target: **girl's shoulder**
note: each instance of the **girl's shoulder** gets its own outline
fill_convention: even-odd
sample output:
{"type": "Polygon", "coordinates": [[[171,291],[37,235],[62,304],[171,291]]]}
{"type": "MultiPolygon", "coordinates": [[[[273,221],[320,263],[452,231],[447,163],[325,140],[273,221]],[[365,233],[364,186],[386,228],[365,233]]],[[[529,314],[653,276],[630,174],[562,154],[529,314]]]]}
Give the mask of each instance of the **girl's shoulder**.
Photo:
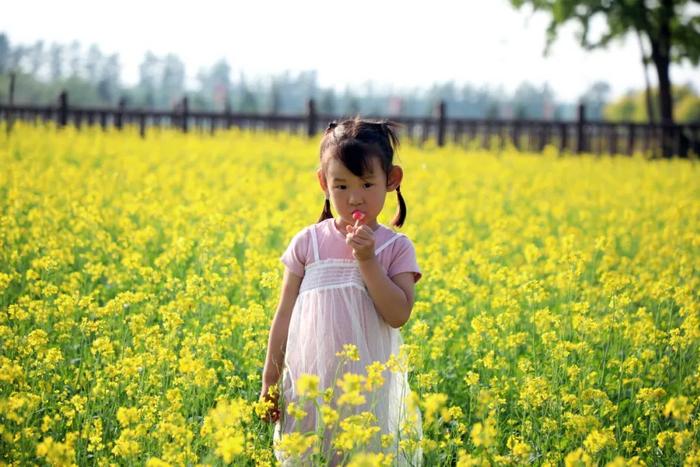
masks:
{"type": "Polygon", "coordinates": [[[317,244],[328,235],[329,230],[328,225],[328,220],[317,223],[309,224],[299,229],[293,236],[290,241],[288,248],[292,248],[301,254],[303,252],[310,252],[312,243],[316,242],[317,244]]]}
{"type": "Polygon", "coordinates": [[[311,234],[311,230],[314,226],[314,224],[310,224],[303,227],[298,230],[292,237],[289,244],[307,244],[310,240],[311,234]]]}
{"type": "Polygon", "coordinates": [[[398,232],[386,227],[386,229],[388,231],[387,240],[391,242],[391,246],[390,251],[396,254],[400,252],[408,249],[413,250],[415,249],[413,242],[409,236],[402,232],[398,232]]]}
{"type": "Polygon", "coordinates": [[[417,256],[415,247],[411,239],[406,234],[388,229],[391,233],[391,238],[387,241],[392,242],[385,248],[387,257],[384,259],[388,263],[387,272],[390,278],[402,272],[413,272],[415,283],[422,277],[422,273],[417,261],[417,256]]]}
{"type": "Polygon", "coordinates": [[[311,248],[311,237],[310,233],[313,225],[308,225],[299,230],[291,239],[286,249],[280,258],[283,263],[287,266],[290,271],[303,278],[305,266],[309,260],[311,248]]]}
{"type": "Polygon", "coordinates": [[[379,224],[380,226],[375,235],[392,240],[394,242],[398,242],[407,244],[412,242],[410,238],[406,233],[395,230],[394,228],[383,224],[379,224]]]}

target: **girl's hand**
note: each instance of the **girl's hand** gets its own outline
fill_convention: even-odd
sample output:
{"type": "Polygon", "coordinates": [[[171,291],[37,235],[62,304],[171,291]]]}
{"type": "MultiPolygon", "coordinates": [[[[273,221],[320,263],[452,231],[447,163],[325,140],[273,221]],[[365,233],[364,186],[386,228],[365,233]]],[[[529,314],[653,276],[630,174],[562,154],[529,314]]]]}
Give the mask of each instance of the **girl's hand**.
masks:
{"type": "Polygon", "coordinates": [[[354,226],[346,226],[347,233],[346,238],[346,242],[353,250],[353,256],[359,261],[366,261],[374,258],[375,240],[374,233],[370,227],[364,224],[360,224],[361,220],[357,219],[354,226]]]}
{"type": "Polygon", "coordinates": [[[280,411],[278,405],[278,395],[274,389],[271,392],[271,386],[263,385],[259,399],[262,400],[267,401],[272,403],[272,405],[261,419],[266,422],[274,423],[278,421],[280,417],[280,411]]]}

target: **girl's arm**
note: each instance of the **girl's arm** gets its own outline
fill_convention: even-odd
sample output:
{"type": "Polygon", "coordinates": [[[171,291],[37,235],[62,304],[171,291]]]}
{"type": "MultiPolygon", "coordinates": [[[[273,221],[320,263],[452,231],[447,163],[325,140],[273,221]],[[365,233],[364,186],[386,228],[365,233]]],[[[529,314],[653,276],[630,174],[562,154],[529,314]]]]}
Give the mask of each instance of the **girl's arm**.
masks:
{"type": "Polygon", "coordinates": [[[285,269],[283,281],[279,303],[271,326],[268,343],[267,352],[262,378],[263,388],[262,392],[264,396],[267,388],[277,383],[281,375],[283,368],[285,351],[290,320],[295,302],[298,295],[302,279],[303,278],[291,272],[286,267],[285,269]]]}
{"type": "Polygon", "coordinates": [[[414,276],[412,272],[405,272],[397,274],[390,279],[382,268],[375,256],[370,259],[358,261],[360,270],[368,289],[370,295],[378,311],[389,325],[395,328],[399,328],[407,322],[410,316],[414,300],[414,276]]]}

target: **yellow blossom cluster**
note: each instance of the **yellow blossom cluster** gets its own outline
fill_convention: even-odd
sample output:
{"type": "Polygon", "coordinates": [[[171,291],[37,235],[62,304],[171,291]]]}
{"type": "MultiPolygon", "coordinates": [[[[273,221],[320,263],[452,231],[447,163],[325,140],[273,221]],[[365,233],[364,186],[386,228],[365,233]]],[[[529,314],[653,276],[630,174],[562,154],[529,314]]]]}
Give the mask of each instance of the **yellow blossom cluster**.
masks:
{"type": "MultiPolygon", "coordinates": [[[[338,384],[323,388],[316,375],[304,375],[298,387],[306,402],[282,407],[283,416],[302,418],[314,402],[320,405],[321,423],[335,428],[331,447],[351,465],[397,465],[402,461],[394,446],[422,454],[424,465],[635,465],[700,465],[700,167],[696,160],[646,160],[641,156],[557,156],[549,149],[542,154],[519,154],[511,147],[438,147],[430,141],[420,147],[403,143],[394,162],[405,169],[401,187],[408,214],[402,231],[413,240],[423,276],[417,285],[412,315],[402,329],[402,353],[358,371],[338,375],[338,384]],[[389,374],[406,372],[413,393],[405,396],[411,415],[397,435],[381,433],[380,420],[370,411],[355,413],[381,391],[389,374]],[[363,443],[372,436],[385,451],[369,450],[363,443]]],[[[132,126],[121,132],[17,122],[10,134],[0,125],[0,465],[50,464],[55,465],[275,465],[272,427],[261,418],[269,407],[258,401],[270,323],[279,298],[283,267],[278,258],[296,232],[318,219],[325,198],[316,181],[319,139],[293,134],[232,129],[215,135],[153,128],[143,140],[132,126]]],[[[279,448],[297,456],[322,444],[317,432],[283,436],[279,448]]],[[[379,221],[388,226],[399,204],[390,192],[379,221]]],[[[360,356],[351,344],[333,356],[352,365],[360,356]]]]}

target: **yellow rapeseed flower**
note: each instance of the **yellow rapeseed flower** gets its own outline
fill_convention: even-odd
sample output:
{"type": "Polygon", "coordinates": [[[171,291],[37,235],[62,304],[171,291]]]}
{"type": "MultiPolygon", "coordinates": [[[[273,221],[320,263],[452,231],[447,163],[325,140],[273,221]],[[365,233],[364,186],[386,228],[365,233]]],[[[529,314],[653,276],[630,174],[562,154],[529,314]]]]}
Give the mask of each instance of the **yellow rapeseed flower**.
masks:
{"type": "Polygon", "coordinates": [[[348,467],[389,467],[393,465],[394,454],[390,453],[360,453],[353,456],[348,464],[348,467]]]}
{"type": "Polygon", "coordinates": [[[686,396],[682,396],[670,398],[666,404],[663,411],[664,416],[668,417],[670,416],[685,423],[689,420],[693,409],[693,405],[686,396]]]}
{"type": "Polygon", "coordinates": [[[319,378],[317,375],[307,374],[303,374],[297,379],[296,388],[297,393],[300,397],[315,398],[320,395],[319,390],[319,378]]]}

